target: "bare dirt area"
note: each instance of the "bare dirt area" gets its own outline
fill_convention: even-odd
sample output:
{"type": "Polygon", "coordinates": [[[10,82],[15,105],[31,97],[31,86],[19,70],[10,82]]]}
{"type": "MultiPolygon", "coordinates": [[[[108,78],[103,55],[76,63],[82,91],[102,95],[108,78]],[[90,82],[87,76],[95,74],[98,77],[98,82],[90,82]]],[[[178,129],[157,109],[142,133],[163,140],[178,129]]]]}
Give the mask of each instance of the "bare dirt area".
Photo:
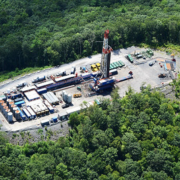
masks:
{"type": "Polygon", "coordinates": [[[55,141],[59,139],[59,137],[61,137],[65,136],[69,134],[69,130],[70,128],[68,125],[67,121],[65,122],[59,123],[55,125],[51,126],[43,127],[42,128],[25,131],[15,132],[17,133],[7,132],[7,135],[10,143],[11,143],[15,145],[19,145],[21,146],[27,143],[31,144],[32,143],[41,141],[46,140],[50,140],[55,141]]]}

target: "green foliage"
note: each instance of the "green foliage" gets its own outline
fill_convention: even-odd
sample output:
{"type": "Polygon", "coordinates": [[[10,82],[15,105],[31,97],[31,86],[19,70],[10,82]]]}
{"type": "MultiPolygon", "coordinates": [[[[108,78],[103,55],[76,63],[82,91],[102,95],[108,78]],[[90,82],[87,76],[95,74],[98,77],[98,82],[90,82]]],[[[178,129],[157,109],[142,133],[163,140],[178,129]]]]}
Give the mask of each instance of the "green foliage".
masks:
{"type": "MultiPolygon", "coordinates": [[[[75,113],[71,114],[69,122],[72,128],[68,137],[61,137],[55,142],[49,140],[53,132],[50,130],[46,129],[46,136],[47,140],[45,143],[42,128],[36,132],[42,136],[42,141],[31,144],[26,143],[23,147],[13,145],[8,143],[3,133],[0,134],[0,176],[4,179],[79,179],[113,179],[118,180],[133,179],[137,180],[142,179],[155,179],[159,180],[170,179],[179,179],[180,137],[180,132],[179,115],[175,113],[178,109],[178,102],[170,102],[159,92],[143,91],[140,93],[136,93],[130,88],[125,98],[120,98],[117,93],[117,88],[112,92],[112,102],[106,99],[101,100],[101,106],[94,105],[79,113],[75,113]]],[[[22,138],[29,133],[21,132],[22,138]]]]}
{"type": "Polygon", "coordinates": [[[179,51],[180,36],[179,29],[179,16],[180,1],[157,1],[153,0],[149,1],[116,0],[106,1],[102,0],[84,1],[76,0],[67,2],[63,0],[29,1],[18,0],[14,1],[7,0],[0,3],[0,22],[1,26],[0,31],[0,71],[3,72],[0,81],[17,76],[26,72],[31,72],[38,67],[50,65],[52,66],[69,62],[82,57],[102,52],[102,44],[97,41],[102,41],[104,32],[107,28],[110,30],[109,43],[114,49],[125,47],[132,45],[147,45],[154,47],[165,47],[169,51],[174,50],[179,51]],[[26,70],[22,70],[27,67],[31,67],[32,71],[26,70]]]}

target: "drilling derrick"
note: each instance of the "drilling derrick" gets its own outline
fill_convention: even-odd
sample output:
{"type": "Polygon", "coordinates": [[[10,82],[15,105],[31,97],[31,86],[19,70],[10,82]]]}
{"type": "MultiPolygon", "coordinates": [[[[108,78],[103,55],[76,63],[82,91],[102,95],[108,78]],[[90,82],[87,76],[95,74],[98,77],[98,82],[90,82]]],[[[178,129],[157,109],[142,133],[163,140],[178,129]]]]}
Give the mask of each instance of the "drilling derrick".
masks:
{"type": "Polygon", "coordinates": [[[109,78],[109,75],[110,61],[112,48],[108,45],[108,40],[109,30],[106,30],[104,34],[104,38],[102,51],[101,64],[101,68],[102,78],[109,78]]]}

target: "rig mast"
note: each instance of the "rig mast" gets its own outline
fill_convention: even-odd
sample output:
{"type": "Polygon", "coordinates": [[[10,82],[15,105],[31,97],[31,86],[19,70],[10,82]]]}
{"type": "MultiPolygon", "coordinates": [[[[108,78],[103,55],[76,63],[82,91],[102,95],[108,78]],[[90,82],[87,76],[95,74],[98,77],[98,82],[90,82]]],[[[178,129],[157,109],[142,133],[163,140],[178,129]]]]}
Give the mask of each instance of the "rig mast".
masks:
{"type": "Polygon", "coordinates": [[[111,51],[113,50],[108,44],[108,40],[109,30],[106,30],[104,34],[104,38],[102,51],[101,62],[101,68],[102,78],[109,78],[109,69],[110,65],[111,51]]]}

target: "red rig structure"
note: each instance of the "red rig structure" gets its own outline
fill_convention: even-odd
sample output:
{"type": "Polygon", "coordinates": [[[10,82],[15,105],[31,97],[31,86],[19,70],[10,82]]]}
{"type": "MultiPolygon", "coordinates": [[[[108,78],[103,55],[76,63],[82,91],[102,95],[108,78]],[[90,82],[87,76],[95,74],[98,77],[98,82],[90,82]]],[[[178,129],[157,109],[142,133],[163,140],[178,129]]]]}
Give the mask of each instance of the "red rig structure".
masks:
{"type": "Polygon", "coordinates": [[[106,30],[104,34],[104,38],[102,51],[101,62],[101,68],[102,78],[109,78],[109,71],[110,65],[111,51],[113,50],[108,44],[108,40],[109,30],[106,30]]]}

